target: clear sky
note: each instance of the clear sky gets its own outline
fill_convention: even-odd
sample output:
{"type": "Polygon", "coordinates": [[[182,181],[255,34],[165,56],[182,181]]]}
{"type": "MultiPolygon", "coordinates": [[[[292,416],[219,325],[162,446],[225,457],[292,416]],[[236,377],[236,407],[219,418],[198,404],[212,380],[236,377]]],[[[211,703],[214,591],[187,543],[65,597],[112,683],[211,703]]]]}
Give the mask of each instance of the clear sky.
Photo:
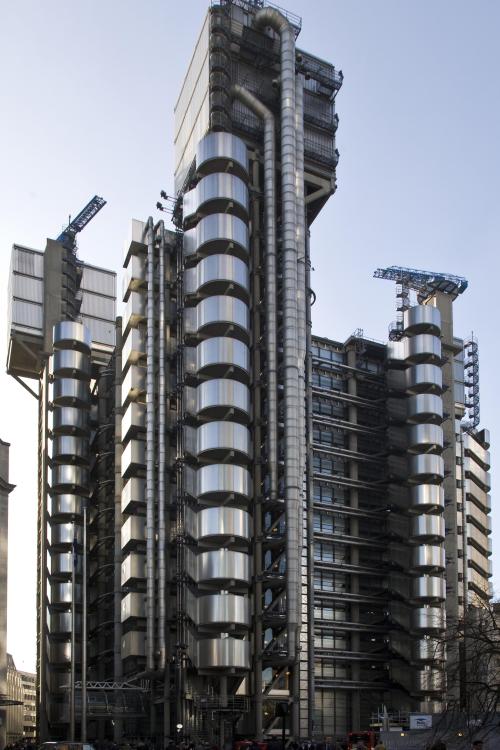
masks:
{"type": "MultiPolygon", "coordinates": [[[[338,190],[312,228],[313,285],[319,298],[313,310],[313,331],[340,340],[361,326],[367,336],[386,340],[388,323],[394,319],[394,285],[371,278],[375,267],[395,264],[465,275],[470,289],[455,303],[456,331],[466,336],[473,330],[480,340],[482,416],[492,433],[494,470],[500,418],[493,390],[500,364],[498,340],[500,125],[500,2],[489,0],[281,0],[304,19],[299,46],[334,63],[344,74],[344,85],[337,98],[339,151],[338,190]]],[[[129,218],[153,216],[160,189],[173,192],[173,107],[209,0],[13,0],[3,3],[0,30],[0,174],[1,320],[5,320],[10,249],[13,241],[43,250],[46,238],[58,235],[69,213],[76,214],[96,192],[109,203],[80,236],[80,257],[119,271],[129,218]]],[[[36,485],[36,402],[18,384],[1,374],[0,405],[0,436],[11,443],[11,481],[18,486],[11,496],[9,566],[9,647],[19,668],[35,667],[36,485]]],[[[494,563],[497,586],[500,592],[500,517],[493,492],[495,542],[499,547],[494,563]]],[[[0,358],[5,363],[6,325],[2,324],[0,358]]]]}

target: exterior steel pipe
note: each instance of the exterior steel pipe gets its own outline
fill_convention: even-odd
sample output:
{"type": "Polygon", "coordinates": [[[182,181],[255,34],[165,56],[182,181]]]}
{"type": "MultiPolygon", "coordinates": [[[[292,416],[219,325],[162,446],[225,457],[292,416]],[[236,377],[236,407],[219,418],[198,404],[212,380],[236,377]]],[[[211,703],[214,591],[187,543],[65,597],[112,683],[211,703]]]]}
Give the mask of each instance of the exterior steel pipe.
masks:
{"type": "Polygon", "coordinates": [[[306,231],[304,185],[304,130],[303,126],[304,112],[304,75],[297,75],[296,80],[296,140],[297,144],[296,157],[296,202],[297,271],[298,344],[299,388],[299,394],[300,398],[299,411],[300,480],[302,486],[305,473],[306,452],[305,439],[306,418],[305,411],[305,367],[306,345],[306,231]]]}
{"type": "MultiPolygon", "coordinates": [[[[297,287],[296,196],[296,149],[295,52],[295,35],[288,21],[278,10],[267,7],[259,10],[255,16],[254,23],[258,30],[270,25],[280,35],[281,117],[281,184],[283,263],[283,350],[285,409],[285,488],[287,535],[286,544],[287,566],[287,637],[289,657],[295,661],[297,656],[297,633],[300,620],[299,603],[300,561],[302,512],[300,506],[300,464],[298,404],[299,400],[297,287]]],[[[298,735],[297,711],[293,711],[294,735],[298,735]]]]}
{"type": "Polygon", "coordinates": [[[272,499],[276,499],[278,492],[278,416],[277,403],[278,399],[277,382],[277,303],[276,280],[277,276],[276,243],[276,186],[275,120],[270,110],[256,97],[242,86],[234,85],[231,90],[232,96],[240,101],[264,121],[264,191],[265,203],[266,265],[266,342],[267,376],[268,428],[268,443],[270,494],[272,499]]]}
{"type": "Polygon", "coordinates": [[[148,671],[154,669],[155,604],[155,530],[154,525],[155,509],[154,464],[155,460],[154,449],[155,415],[154,392],[154,251],[155,236],[152,217],[148,217],[147,226],[147,352],[147,369],[146,384],[147,402],[146,425],[146,514],[147,536],[146,560],[147,604],[147,645],[146,662],[148,671]]]}
{"type": "Polygon", "coordinates": [[[159,229],[160,233],[159,264],[159,410],[158,438],[159,446],[158,475],[158,584],[159,592],[158,633],[159,669],[165,669],[166,661],[166,517],[166,504],[165,481],[166,459],[165,443],[166,413],[165,332],[165,231],[164,222],[161,220],[159,229]]]}

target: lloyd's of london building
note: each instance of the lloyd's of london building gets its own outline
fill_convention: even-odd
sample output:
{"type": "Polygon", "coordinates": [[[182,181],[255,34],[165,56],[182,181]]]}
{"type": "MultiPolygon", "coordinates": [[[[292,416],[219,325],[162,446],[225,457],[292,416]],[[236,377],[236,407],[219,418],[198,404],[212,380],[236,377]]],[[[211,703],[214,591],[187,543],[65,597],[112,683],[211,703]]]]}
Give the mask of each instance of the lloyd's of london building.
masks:
{"type": "Polygon", "coordinates": [[[114,331],[114,279],[103,269],[90,269],[57,241],[28,263],[29,250],[15,245],[13,256],[10,373],[39,380],[39,556],[38,689],[40,739],[68,736],[69,727],[93,737],[124,736],[187,737],[221,743],[232,735],[261,736],[281,732],[285,704],[287,730],[294,738],[336,736],[367,727],[382,704],[390,712],[441,711],[447,701],[447,654],[441,643],[447,622],[490,594],[488,434],[478,426],[476,347],[454,336],[452,304],[466,285],[462,279],[402,268],[385,274],[399,283],[400,316],[387,346],[355,334],[343,343],[311,336],[310,225],[335,189],[335,100],[343,74],[297,46],[301,19],[260,2],[229,0],[209,7],[175,110],[175,231],[151,220],[133,221],[124,259],[123,312],[114,331]],[[70,278],[80,304],[53,306],[54,292],[46,294],[49,259],[57,256],[63,293],[70,278]],[[39,321],[28,314],[36,293],[39,321]]]}

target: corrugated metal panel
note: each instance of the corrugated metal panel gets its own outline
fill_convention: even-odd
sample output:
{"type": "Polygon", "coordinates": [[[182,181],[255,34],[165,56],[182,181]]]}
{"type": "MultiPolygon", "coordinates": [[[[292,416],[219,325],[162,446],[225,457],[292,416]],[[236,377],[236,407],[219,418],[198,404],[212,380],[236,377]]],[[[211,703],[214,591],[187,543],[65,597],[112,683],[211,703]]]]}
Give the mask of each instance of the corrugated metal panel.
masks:
{"type": "Polygon", "coordinates": [[[12,271],[39,278],[43,278],[43,253],[35,250],[15,245],[14,244],[12,252],[12,271]]]}
{"type": "Polygon", "coordinates": [[[26,276],[14,273],[12,277],[12,295],[16,298],[42,304],[43,302],[43,280],[30,276],[26,276]]]}
{"type": "Polygon", "coordinates": [[[109,297],[83,290],[82,298],[81,313],[90,316],[103,319],[107,321],[115,321],[115,300],[109,297]]]}
{"type": "Polygon", "coordinates": [[[41,332],[43,324],[43,309],[42,305],[32,303],[22,300],[13,300],[12,307],[12,326],[15,327],[19,326],[31,328],[41,332]]]}
{"type": "Polygon", "coordinates": [[[100,344],[105,344],[113,347],[115,343],[115,326],[113,322],[108,322],[82,315],[81,318],[81,322],[89,328],[93,342],[100,344]]]}
{"type": "Polygon", "coordinates": [[[113,273],[105,270],[87,266],[84,263],[83,268],[83,273],[81,285],[82,290],[87,290],[98,294],[102,294],[111,297],[116,298],[116,275],[113,273]]]}

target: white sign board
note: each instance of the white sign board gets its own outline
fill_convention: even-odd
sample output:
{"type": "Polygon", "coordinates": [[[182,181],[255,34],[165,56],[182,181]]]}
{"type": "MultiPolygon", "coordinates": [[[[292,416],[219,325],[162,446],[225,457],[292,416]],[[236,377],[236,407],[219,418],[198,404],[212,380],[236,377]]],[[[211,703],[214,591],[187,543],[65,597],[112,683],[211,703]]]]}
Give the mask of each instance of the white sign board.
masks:
{"type": "Polygon", "coordinates": [[[410,714],[409,721],[409,726],[410,730],[415,729],[427,729],[432,728],[432,716],[423,714],[410,714]]]}

